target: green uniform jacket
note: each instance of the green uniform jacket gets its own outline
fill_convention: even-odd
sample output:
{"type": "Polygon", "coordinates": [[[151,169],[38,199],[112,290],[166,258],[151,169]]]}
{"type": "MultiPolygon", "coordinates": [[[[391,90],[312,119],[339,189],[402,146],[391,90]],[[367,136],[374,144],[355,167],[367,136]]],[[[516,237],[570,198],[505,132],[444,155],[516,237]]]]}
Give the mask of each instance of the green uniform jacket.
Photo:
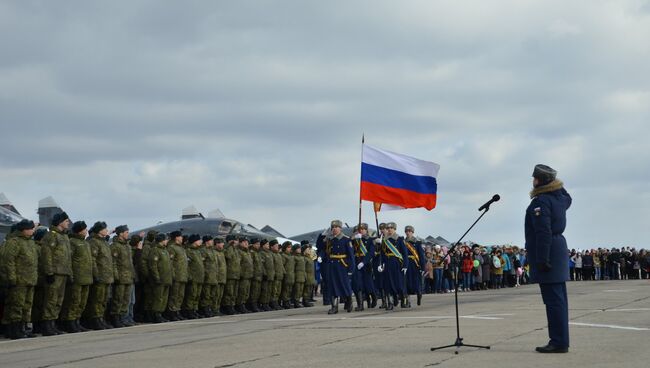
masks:
{"type": "MultiPolygon", "coordinates": [[[[143,279],[139,281],[142,283],[146,282],[148,280],[149,270],[148,259],[150,250],[156,245],[148,241],[143,241],[142,253],[139,264],[134,264],[138,269],[142,278],[143,279]]],[[[169,249],[168,252],[169,254],[169,249]]]]}
{"type": "Polygon", "coordinates": [[[217,283],[221,284],[225,284],[227,280],[227,262],[225,256],[224,250],[215,250],[217,277],[216,275],[217,283]]]}
{"type": "Polygon", "coordinates": [[[254,266],[253,261],[250,250],[239,249],[241,261],[240,266],[241,264],[241,279],[245,280],[249,280],[253,278],[254,272],[254,266]]]}
{"type": "Polygon", "coordinates": [[[275,269],[273,256],[271,251],[262,249],[260,252],[260,257],[262,261],[263,273],[263,279],[266,280],[273,281],[275,278],[275,269]]]}
{"type": "Polygon", "coordinates": [[[173,275],[173,279],[175,282],[184,283],[188,281],[188,257],[185,249],[181,246],[175,243],[168,248],[169,255],[172,262],[173,275]]]}
{"type": "Polygon", "coordinates": [[[134,280],[134,268],[132,262],[131,247],[126,241],[122,241],[117,238],[116,237],[111,245],[111,250],[113,258],[114,280],[114,284],[126,284],[124,285],[132,284],[134,280]]]}
{"type": "Polygon", "coordinates": [[[166,246],[161,244],[156,244],[156,246],[151,248],[148,254],[149,273],[149,280],[156,284],[167,285],[172,285],[172,266],[169,252],[167,250],[166,246]]]}
{"type": "Polygon", "coordinates": [[[90,245],[85,239],[77,235],[72,235],[70,241],[73,276],[74,282],[77,285],[91,285],[93,282],[93,262],[90,245]]]}
{"type": "Polygon", "coordinates": [[[284,278],[285,271],[284,260],[283,255],[278,252],[272,252],[273,261],[274,261],[275,274],[275,278],[276,282],[277,280],[282,281],[284,278]]]}
{"type": "Polygon", "coordinates": [[[216,251],[210,247],[210,249],[206,248],[201,248],[203,255],[204,259],[205,277],[203,283],[210,285],[217,285],[217,268],[216,251]]]}
{"type": "Polygon", "coordinates": [[[22,233],[10,238],[2,247],[2,263],[3,267],[0,271],[5,274],[6,281],[9,285],[22,286],[35,286],[38,278],[38,265],[39,251],[37,246],[31,238],[25,238],[22,233]]]}
{"type": "Polygon", "coordinates": [[[191,281],[195,283],[203,283],[205,277],[204,258],[202,250],[199,248],[187,248],[186,252],[188,260],[188,281],[191,281]]]}
{"type": "Polygon", "coordinates": [[[264,270],[263,263],[263,259],[261,253],[261,251],[253,249],[250,252],[251,257],[253,261],[253,279],[257,281],[262,281],[263,277],[264,270]]]}
{"type": "Polygon", "coordinates": [[[68,236],[59,232],[57,228],[51,227],[49,232],[45,235],[41,241],[42,247],[39,261],[41,265],[41,269],[44,275],[63,275],[72,276],[71,258],[70,251],[70,245],[68,236]]]}
{"type": "Polygon", "coordinates": [[[108,244],[104,238],[98,235],[93,235],[89,241],[91,249],[93,261],[93,277],[97,283],[104,284],[112,284],[114,281],[114,273],[112,256],[110,248],[108,244]]]}
{"type": "Polygon", "coordinates": [[[295,261],[291,255],[284,253],[282,253],[282,257],[284,261],[285,274],[284,277],[283,281],[286,283],[291,284],[295,283],[295,261]]]}
{"type": "Polygon", "coordinates": [[[241,254],[238,249],[236,249],[232,246],[227,246],[224,251],[227,264],[227,279],[239,280],[241,275],[241,254]]]}
{"type": "Polygon", "coordinates": [[[310,256],[304,256],[305,262],[305,277],[306,275],[305,285],[314,285],[316,284],[315,275],[315,268],[314,261],[312,261],[310,256]]]}
{"type": "Polygon", "coordinates": [[[303,283],[305,282],[306,272],[305,257],[301,255],[294,255],[293,258],[294,258],[295,266],[295,282],[298,283],[303,283]]]}

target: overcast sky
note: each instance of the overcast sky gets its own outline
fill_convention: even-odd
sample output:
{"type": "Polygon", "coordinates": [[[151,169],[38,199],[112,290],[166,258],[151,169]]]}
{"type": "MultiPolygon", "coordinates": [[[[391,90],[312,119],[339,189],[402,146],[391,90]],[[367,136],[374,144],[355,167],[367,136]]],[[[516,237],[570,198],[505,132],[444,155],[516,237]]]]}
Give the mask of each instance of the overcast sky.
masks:
{"type": "MultiPolygon", "coordinates": [[[[476,242],[523,244],[523,225],[534,164],[544,163],[556,168],[573,198],[566,235],[571,248],[617,245],[650,246],[647,222],[650,218],[650,46],[650,1],[232,1],[183,1],[162,3],[153,1],[0,1],[0,140],[0,189],[26,217],[36,218],[37,201],[51,194],[74,219],[105,220],[112,226],[127,223],[132,229],[179,218],[182,208],[192,204],[205,213],[218,207],[227,216],[260,227],[268,224],[288,236],[324,227],[334,218],[355,224],[358,207],[361,136],[365,132],[366,144],[440,163],[437,209],[382,212],[379,220],[415,225],[416,233],[456,240],[478,215],[477,208],[497,192],[502,198],[468,237],[476,242]]],[[[364,207],[364,221],[374,222],[370,205],[364,207]]]]}

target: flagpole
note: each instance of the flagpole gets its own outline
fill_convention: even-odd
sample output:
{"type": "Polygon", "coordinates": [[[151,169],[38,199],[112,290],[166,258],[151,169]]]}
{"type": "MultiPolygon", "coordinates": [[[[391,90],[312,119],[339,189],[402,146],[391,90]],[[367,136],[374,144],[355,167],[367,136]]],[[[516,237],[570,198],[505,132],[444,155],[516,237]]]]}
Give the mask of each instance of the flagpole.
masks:
{"type": "MultiPolygon", "coordinates": [[[[359,201],[359,205],[358,224],[357,229],[359,229],[361,224],[362,218],[362,193],[361,186],[362,180],[361,173],[362,169],[360,169],[360,180],[359,201]]],[[[363,159],[363,149],[365,141],[365,134],[362,134],[362,140],[361,159],[361,163],[360,167],[362,167],[363,159]]]]}

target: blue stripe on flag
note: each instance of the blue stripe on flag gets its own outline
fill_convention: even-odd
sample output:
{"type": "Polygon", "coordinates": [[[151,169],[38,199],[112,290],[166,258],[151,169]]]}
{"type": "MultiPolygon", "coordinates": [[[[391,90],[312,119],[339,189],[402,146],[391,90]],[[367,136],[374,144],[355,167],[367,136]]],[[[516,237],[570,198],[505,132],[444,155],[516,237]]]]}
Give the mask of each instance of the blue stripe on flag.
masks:
{"type": "Polygon", "coordinates": [[[361,181],[367,182],[388,187],[403,189],[423,194],[437,194],[437,183],[436,178],[428,176],[419,176],[407,174],[402,172],[373,165],[362,162],[361,177],[361,181]]]}

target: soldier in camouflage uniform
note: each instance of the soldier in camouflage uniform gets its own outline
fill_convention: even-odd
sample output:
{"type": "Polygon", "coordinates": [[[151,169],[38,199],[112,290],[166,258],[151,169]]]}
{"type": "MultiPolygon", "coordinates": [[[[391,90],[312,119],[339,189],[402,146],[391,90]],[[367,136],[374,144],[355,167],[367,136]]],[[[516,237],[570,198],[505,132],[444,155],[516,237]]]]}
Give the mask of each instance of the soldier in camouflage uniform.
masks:
{"type": "Polygon", "coordinates": [[[151,294],[152,298],[152,302],[151,306],[153,315],[152,322],[155,323],[168,322],[162,317],[162,313],[166,308],[169,295],[170,286],[172,285],[172,276],[173,272],[172,263],[167,247],[168,240],[165,234],[157,234],[155,237],[155,245],[149,251],[147,255],[148,271],[148,275],[152,289],[151,294]]]}
{"type": "Polygon", "coordinates": [[[188,280],[188,260],[185,248],[182,247],[183,237],[180,231],[173,231],[170,235],[168,250],[172,265],[172,270],[173,280],[171,288],[169,292],[169,301],[167,307],[167,311],[166,318],[172,321],[184,320],[185,319],[180,313],[183,301],[185,296],[186,284],[188,280]]]}
{"type": "Polygon", "coordinates": [[[204,257],[202,250],[200,249],[202,243],[201,236],[197,234],[191,234],[188,239],[188,244],[186,250],[188,261],[188,280],[186,286],[185,298],[182,309],[183,316],[188,319],[193,319],[202,318],[197,313],[199,301],[205,276],[204,257]]]}
{"type": "Polygon", "coordinates": [[[131,322],[125,321],[128,311],[129,302],[134,279],[134,267],[132,261],[131,247],[128,243],[129,237],[129,228],[125,225],[120,225],[115,230],[116,235],[111,245],[111,250],[113,258],[114,280],[110,312],[111,318],[111,324],[116,328],[132,326],[131,322]]]}
{"type": "Polygon", "coordinates": [[[64,333],[56,327],[55,322],[59,317],[64,298],[66,285],[72,276],[71,260],[69,239],[66,233],[71,223],[67,214],[63,212],[53,216],[51,223],[50,231],[45,235],[41,242],[41,250],[39,262],[42,267],[40,267],[45,282],[43,293],[42,332],[45,337],[64,333]]]}
{"type": "Polygon", "coordinates": [[[199,305],[199,313],[205,317],[213,317],[214,313],[211,307],[214,305],[217,291],[217,267],[216,252],[214,249],[214,239],[210,236],[203,236],[203,246],[201,249],[204,260],[205,275],[199,305]]]}
{"type": "Polygon", "coordinates": [[[149,271],[148,259],[150,250],[156,245],[155,238],[158,232],[150,229],[146,234],[143,244],[140,260],[136,265],[135,261],[133,266],[137,267],[140,273],[140,282],[142,286],[142,300],[136,300],[136,310],[141,312],[143,322],[153,322],[152,307],[153,298],[152,295],[153,285],[149,279],[148,271],[149,271]]]}
{"type": "Polygon", "coordinates": [[[79,221],[72,224],[72,233],[70,237],[71,254],[73,277],[73,282],[67,286],[60,319],[64,330],[69,333],[84,332],[89,330],[82,327],[79,320],[86,306],[89,293],[90,286],[93,282],[93,266],[91,249],[89,243],[85,240],[88,234],[86,222],[79,221]]]}
{"type": "Polygon", "coordinates": [[[141,266],[143,262],[143,258],[142,257],[144,245],[143,240],[144,232],[130,237],[129,243],[132,252],[132,262],[135,270],[134,277],[134,284],[131,301],[129,308],[129,318],[132,323],[139,322],[143,322],[143,303],[144,299],[143,288],[144,277],[141,266]]]}
{"type": "Polygon", "coordinates": [[[284,263],[285,270],[285,274],[283,280],[281,296],[281,304],[284,309],[289,309],[294,308],[290,301],[290,299],[292,296],[293,287],[295,282],[295,258],[291,255],[292,247],[292,242],[287,241],[282,244],[282,255],[284,263]]]}
{"type": "Polygon", "coordinates": [[[232,235],[228,235],[226,239],[227,245],[225,249],[225,256],[227,264],[227,277],[222,304],[222,313],[229,315],[237,314],[234,308],[237,299],[237,294],[239,289],[239,285],[241,273],[241,254],[238,249],[238,242],[236,237],[232,235]]]}
{"type": "Polygon", "coordinates": [[[272,309],[277,310],[283,309],[281,305],[281,294],[284,276],[285,274],[285,266],[284,259],[280,252],[280,248],[279,244],[277,240],[274,239],[269,242],[271,248],[274,264],[275,272],[275,276],[273,284],[273,291],[270,305],[272,309]]]}
{"type": "Polygon", "coordinates": [[[246,307],[250,312],[260,312],[259,305],[261,290],[261,285],[264,271],[263,270],[263,260],[260,251],[261,244],[259,238],[252,238],[250,242],[251,246],[250,253],[253,263],[253,277],[251,280],[250,295],[246,307]]]}
{"type": "Polygon", "coordinates": [[[5,337],[12,339],[17,339],[34,336],[26,332],[26,325],[30,322],[34,291],[38,276],[38,265],[39,249],[31,238],[34,232],[35,224],[28,220],[23,220],[15,225],[15,231],[7,237],[5,244],[0,247],[0,272],[3,283],[6,288],[6,297],[2,322],[5,327],[5,337]]]}
{"type": "Polygon", "coordinates": [[[312,248],[307,240],[301,241],[302,253],[304,259],[305,265],[305,281],[303,293],[302,298],[302,303],[304,307],[313,307],[312,298],[313,293],[313,289],[316,284],[315,275],[315,267],[314,262],[312,258],[312,248]]]}
{"type": "Polygon", "coordinates": [[[224,239],[219,237],[215,238],[216,273],[216,281],[217,281],[215,298],[212,308],[216,315],[221,315],[221,305],[227,280],[227,264],[224,251],[224,239]]]}
{"type": "Polygon", "coordinates": [[[242,314],[251,312],[244,306],[248,300],[250,295],[251,285],[254,273],[254,266],[252,257],[250,252],[248,239],[244,237],[240,237],[239,241],[240,247],[239,249],[241,261],[240,265],[241,269],[239,288],[235,310],[242,314]]]}
{"type": "MultiPolygon", "coordinates": [[[[42,265],[40,261],[40,253],[42,248],[41,243],[44,236],[48,233],[48,229],[42,228],[37,228],[34,233],[33,238],[39,252],[38,273],[37,282],[34,288],[34,292],[31,316],[31,319],[34,333],[41,333],[43,324],[42,322],[42,316],[44,296],[44,285],[45,287],[44,273],[42,270],[42,265]]],[[[8,241],[11,235],[10,233],[4,241],[8,241]]]]}
{"type": "Polygon", "coordinates": [[[260,243],[262,248],[259,254],[262,266],[262,277],[260,297],[259,302],[261,311],[271,311],[272,309],[270,305],[272,291],[273,289],[273,284],[275,277],[275,270],[273,256],[270,250],[269,242],[264,239],[260,243]]]}
{"type": "Polygon", "coordinates": [[[109,232],[105,222],[97,221],[89,231],[91,237],[88,241],[90,245],[92,257],[92,265],[93,283],[90,288],[89,296],[84,315],[86,327],[95,330],[101,330],[113,327],[104,321],[104,317],[108,300],[109,291],[114,280],[114,273],[112,256],[110,247],[105,239],[109,232]]]}
{"type": "Polygon", "coordinates": [[[302,250],[300,244],[294,244],[292,247],[292,257],[294,261],[295,265],[295,281],[292,292],[291,301],[294,308],[302,308],[301,299],[303,294],[306,277],[306,270],[304,258],[301,252],[302,250]]]}

